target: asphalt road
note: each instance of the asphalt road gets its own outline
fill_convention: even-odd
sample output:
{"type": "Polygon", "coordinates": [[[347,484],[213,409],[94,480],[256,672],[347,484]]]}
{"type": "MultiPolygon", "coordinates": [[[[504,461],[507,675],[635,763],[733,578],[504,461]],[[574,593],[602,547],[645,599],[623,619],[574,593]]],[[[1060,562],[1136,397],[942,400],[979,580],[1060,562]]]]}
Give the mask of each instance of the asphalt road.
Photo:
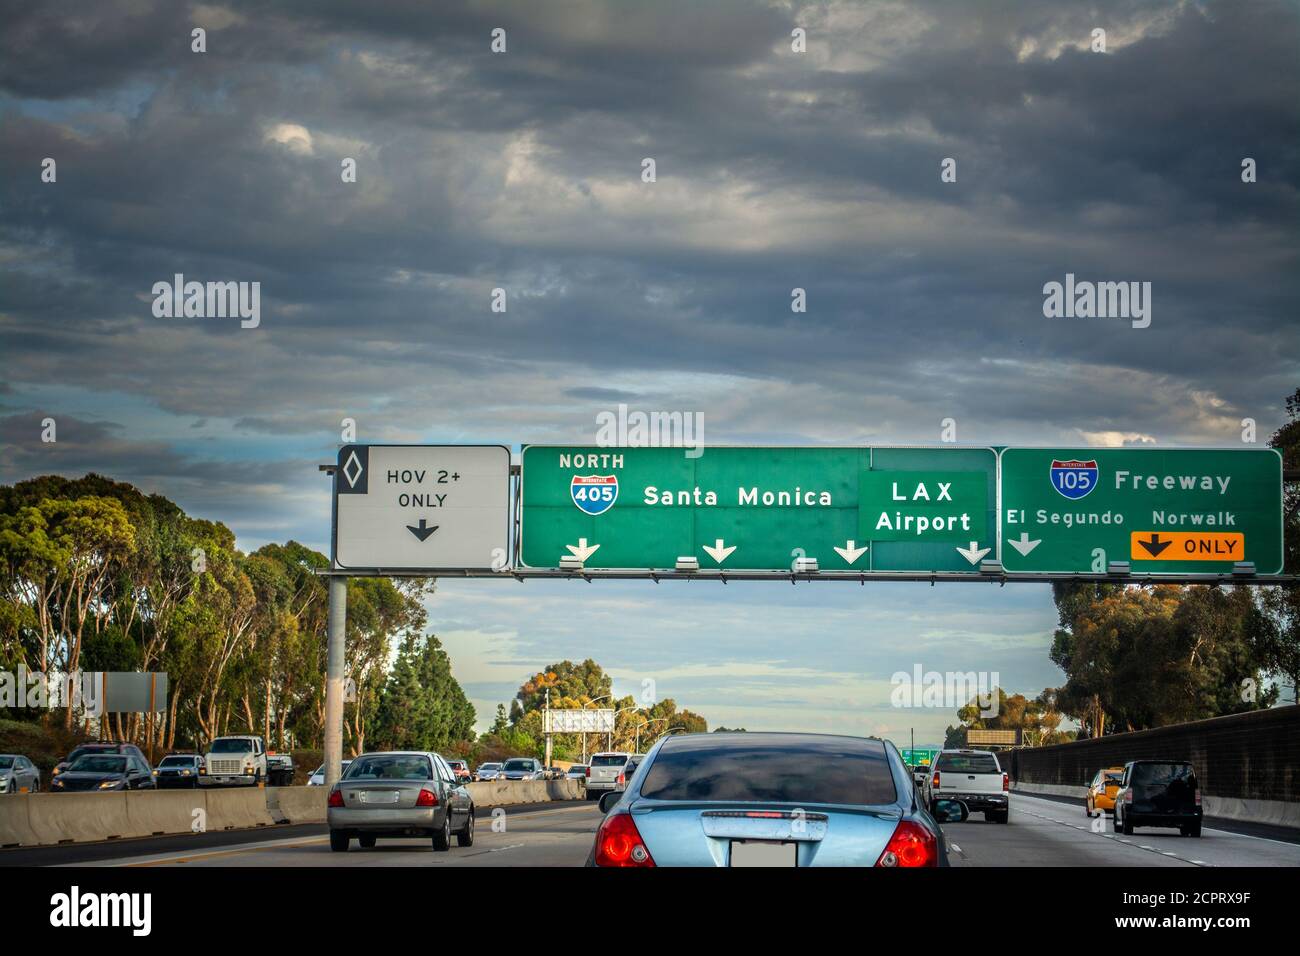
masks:
{"type": "Polygon", "coordinates": [[[494,818],[488,810],[478,811],[474,847],[462,848],[454,843],[448,852],[434,852],[428,839],[380,840],[373,849],[360,849],[354,840],[348,853],[337,853],[330,850],[327,832],[277,838],[274,832],[259,834],[261,839],[213,848],[179,849],[162,852],[130,855],[69,865],[151,867],[354,867],[377,866],[583,866],[591,848],[594,832],[602,817],[596,804],[583,801],[505,810],[504,814],[494,818]]]}
{"type": "MultiPolygon", "coordinates": [[[[544,866],[583,866],[602,816],[594,803],[568,802],[505,809],[504,828],[493,829],[491,812],[480,809],[475,846],[434,853],[428,840],[387,840],[366,851],[354,843],[348,853],[332,853],[324,826],[223,833],[215,844],[184,836],[74,847],[5,851],[0,860],[24,865],[124,866],[158,868],[187,867],[544,866]]],[[[1214,866],[1300,867],[1300,844],[1206,826],[1200,838],[1182,838],[1175,829],[1139,829],[1130,838],[1114,832],[1108,817],[1103,832],[1096,832],[1078,804],[1013,793],[1010,824],[985,823],[981,815],[944,827],[952,866],[1171,867],[1214,866]]]]}
{"type": "Polygon", "coordinates": [[[1094,819],[1086,817],[1080,803],[1068,803],[1020,794],[1012,794],[1009,824],[986,823],[978,813],[962,824],[945,825],[952,866],[1121,866],[1144,867],[1205,866],[1300,866],[1300,845],[1204,826],[1201,838],[1182,837],[1176,829],[1138,827],[1131,837],[1114,832],[1112,819],[1106,816],[1104,832],[1093,832],[1094,819]]]}

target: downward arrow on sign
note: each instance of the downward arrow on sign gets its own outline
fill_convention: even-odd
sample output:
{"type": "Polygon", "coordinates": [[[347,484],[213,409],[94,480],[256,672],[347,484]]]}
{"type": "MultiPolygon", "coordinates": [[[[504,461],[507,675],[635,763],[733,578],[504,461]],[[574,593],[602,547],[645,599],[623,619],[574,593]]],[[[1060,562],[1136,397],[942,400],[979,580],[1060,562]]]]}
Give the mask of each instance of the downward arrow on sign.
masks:
{"type": "Polygon", "coordinates": [[[1157,532],[1152,532],[1150,541],[1137,541],[1153,558],[1158,556],[1173,542],[1169,541],[1161,541],[1157,532]]]}
{"type": "Polygon", "coordinates": [[[566,548],[576,557],[581,561],[585,562],[601,545],[597,544],[588,546],[586,537],[580,537],[577,546],[573,545],[566,545],[566,548]]]}
{"type": "Polygon", "coordinates": [[[737,546],[724,547],[723,539],[718,538],[715,542],[715,546],[711,547],[706,545],[702,548],[719,564],[722,564],[729,555],[735,551],[737,546]]]}
{"type": "Polygon", "coordinates": [[[845,547],[834,547],[834,550],[843,558],[845,562],[851,565],[868,550],[868,546],[855,547],[855,540],[848,540],[845,547]]]}
{"type": "Polygon", "coordinates": [[[979,563],[981,559],[991,551],[991,547],[979,549],[977,541],[971,541],[969,549],[958,546],[956,549],[970,564],[975,565],[979,563]]]}
{"type": "Polygon", "coordinates": [[[407,529],[422,542],[432,535],[438,528],[438,526],[427,526],[427,522],[425,518],[421,518],[418,526],[407,526],[407,529]]]}
{"type": "Polygon", "coordinates": [[[1010,539],[1006,542],[1017,550],[1022,556],[1026,556],[1032,551],[1041,543],[1041,539],[1033,540],[1029,539],[1027,532],[1022,532],[1020,540],[1010,539]]]}

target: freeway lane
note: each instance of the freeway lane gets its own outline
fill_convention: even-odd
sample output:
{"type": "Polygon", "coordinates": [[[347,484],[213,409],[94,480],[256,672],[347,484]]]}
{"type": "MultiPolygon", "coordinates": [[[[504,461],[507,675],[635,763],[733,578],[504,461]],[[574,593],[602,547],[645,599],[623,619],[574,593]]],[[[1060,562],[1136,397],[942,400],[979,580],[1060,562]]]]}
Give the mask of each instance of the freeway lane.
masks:
{"type": "Polygon", "coordinates": [[[385,866],[582,866],[585,862],[602,815],[596,805],[585,801],[537,809],[504,810],[505,830],[494,833],[490,813],[479,810],[474,847],[463,848],[454,844],[449,852],[433,852],[429,839],[380,840],[374,849],[360,849],[354,840],[347,854],[330,851],[327,835],[310,835],[245,843],[210,849],[181,850],[157,854],[125,856],[76,865],[147,867],[352,867],[385,866]]]}
{"type": "Polygon", "coordinates": [[[962,824],[950,824],[944,828],[950,845],[950,856],[953,866],[1127,866],[1138,867],[1203,866],[1300,866],[1300,845],[1204,827],[1202,838],[1183,838],[1176,829],[1138,828],[1131,837],[1114,832],[1111,818],[1105,818],[1105,833],[1092,832],[1093,821],[1085,816],[1081,806],[1016,793],[1012,795],[1010,824],[985,823],[979,814],[962,824]]]}

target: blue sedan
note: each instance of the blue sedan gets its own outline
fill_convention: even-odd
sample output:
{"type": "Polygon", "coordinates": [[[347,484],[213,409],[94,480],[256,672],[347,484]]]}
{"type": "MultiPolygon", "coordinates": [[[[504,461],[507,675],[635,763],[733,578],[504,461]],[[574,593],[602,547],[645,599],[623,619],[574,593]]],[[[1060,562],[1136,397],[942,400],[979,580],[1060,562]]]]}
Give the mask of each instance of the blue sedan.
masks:
{"type": "Polygon", "coordinates": [[[622,793],[605,794],[600,807],[607,814],[598,830],[587,865],[602,867],[694,866],[699,867],[778,866],[928,867],[948,865],[945,842],[937,821],[962,820],[967,813],[960,804],[941,800],[933,817],[918,797],[908,769],[894,745],[879,739],[800,733],[714,733],[665,737],[650,751],[622,793]]]}

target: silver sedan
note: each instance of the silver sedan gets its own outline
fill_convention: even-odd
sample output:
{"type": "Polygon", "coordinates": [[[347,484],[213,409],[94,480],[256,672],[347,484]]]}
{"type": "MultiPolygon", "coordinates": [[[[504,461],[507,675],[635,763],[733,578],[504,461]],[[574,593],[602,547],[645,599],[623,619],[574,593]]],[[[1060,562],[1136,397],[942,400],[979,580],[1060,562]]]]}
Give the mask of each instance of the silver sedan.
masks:
{"type": "Polygon", "coordinates": [[[0,794],[30,793],[40,791],[40,771],[26,756],[14,754],[0,754],[0,794]]]}
{"type": "Polygon", "coordinates": [[[330,790],[327,807],[331,851],[345,852],[354,836],[363,848],[373,848],[378,838],[429,837],[435,850],[449,850],[453,833],[460,847],[472,846],[474,837],[474,807],[468,791],[458,782],[445,760],[434,752],[387,752],[364,754],[354,759],[342,779],[330,790]]]}

